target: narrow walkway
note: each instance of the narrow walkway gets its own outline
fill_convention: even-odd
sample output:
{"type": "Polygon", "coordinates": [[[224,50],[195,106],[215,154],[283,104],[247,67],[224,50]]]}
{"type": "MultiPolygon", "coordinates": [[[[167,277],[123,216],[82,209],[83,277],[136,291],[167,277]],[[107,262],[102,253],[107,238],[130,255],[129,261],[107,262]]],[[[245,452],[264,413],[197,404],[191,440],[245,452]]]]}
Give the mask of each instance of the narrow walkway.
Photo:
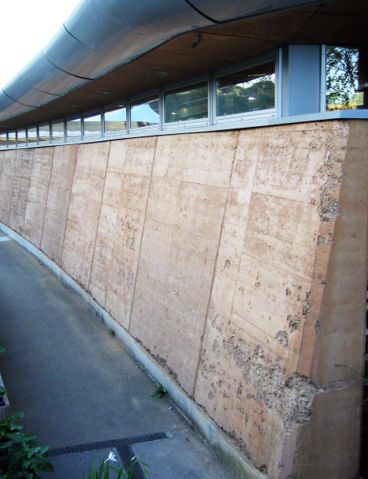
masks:
{"type": "MultiPolygon", "coordinates": [[[[13,412],[24,411],[23,423],[25,431],[38,436],[37,443],[55,448],[163,432],[168,433],[165,439],[149,440],[132,445],[134,453],[150,466],[147,478],[174,479],[222,479],[235,477],[226,470],[214,453],[179,415],[168,397],[159,398],[151,396],[156,386],[88,306],[36,259],[0,232],[0,345],[7,349],[0,357],[0,369],[7,389],[13,412]]],[[[93,457],[100,459],[107,457],[110,447],[96,452],[83,452],[51,457],[56,472],[42,476],[51,479],[81,479],[93,457]]]]}

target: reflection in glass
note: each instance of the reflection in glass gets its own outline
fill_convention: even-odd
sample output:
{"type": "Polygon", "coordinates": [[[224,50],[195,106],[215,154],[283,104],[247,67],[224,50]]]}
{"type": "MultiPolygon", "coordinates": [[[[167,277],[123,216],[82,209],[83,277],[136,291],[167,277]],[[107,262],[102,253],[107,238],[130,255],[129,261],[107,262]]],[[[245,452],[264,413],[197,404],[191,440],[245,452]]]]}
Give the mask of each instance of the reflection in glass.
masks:
{"type": "Polygon", "coordinates": [[[50,140],[50,128],[49,124],[39,125],[39,142],[49,142],[50,140]]]}
{"type": "Polygon", "coordinates": [[[17,130],[17,145],[25,145],[26,143],[26,133],[25,129],[20,129],[22,130],[17,130]]]}
{"type": "Polygon", "coordinates": [[[64,142],[65,138],[64,129],[64,123],[62,122],[58,122],[60,123],[53,123],[52,126],[52,141],[55,143],[60,142],[64,142]]]}
{"type": "Polygon", "coordinates": [[[16,136],[15,132],[8,132],[8,146],[15,146],[16,142],[16,136]]]}
{"type": "Polygon", "coordinates": [[[88,138],[99,137],[101,136],[101,116],[100,114],[92,116],[86,117],[85,117],[83,121],[84,123],[84,130],[83,134],[84,138],[88,138]]]}
{"type": "Polygon", "coordinates": [[[106,111],[104,115],[104,131],[105,135],[117,134],[122,133],[126,131],[126,107],[114,110],[110,111],[106,111]]]}
{"type": "Polygon", "coordinates": [[[159,102],[157,97],[152,99],[146,100],[136,104],[131,107],[131,128],[137,128],[149,126],[158,125],[159,123],[159,102]]]}
{"type": "Polygon", "coordinates": [[[183,90],[171,93],[165,94],[165,121],[166,123],[179,121],[194,120],[208,117],[208,89],[207,84],[203,84],[203,85],[187,88],[183,90]]]}
{"type": "Polygon", "coordinates": [[[217,79],[216,84],[216,99],[217,115],[220,116],[270,109],[275,107],[275,62],[270,63],[258,66],[217,79]]]}
{"type": "Polygon", "coordinates": [[[36,143],[37,143],[37,130],[34,126],[33,128],[28,128],[27,131],[27,144],[36,143]]]}
{"type": "Polygon", "coordinates": [[[7,145],[7,138],[6,133],[0,133],[0,147],[6,147],[7,145]]]}
{"type": "Polygon", "coordinates": [[[367,48],[351,48],[331,46],[326,46],[326,108],[328,111],[350,109],[368,108],[368,75],[367,48]]]}
{"type": "Polygon", "coordinates": [[[69,120],[67,122],[67,131],[66,129],[67,135],[66,133],[67,140],[80,140],[81,138],[81,119],[79,118],[75,118],[77,119],[69,120]]]}

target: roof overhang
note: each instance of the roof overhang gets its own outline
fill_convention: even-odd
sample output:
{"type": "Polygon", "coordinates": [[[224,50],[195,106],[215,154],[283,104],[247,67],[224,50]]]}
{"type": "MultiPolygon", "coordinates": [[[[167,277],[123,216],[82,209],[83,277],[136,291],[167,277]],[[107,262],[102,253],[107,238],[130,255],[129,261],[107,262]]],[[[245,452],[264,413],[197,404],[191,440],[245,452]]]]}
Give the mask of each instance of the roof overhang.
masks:
{"type": "Polygon", "coordinates": [[[367,45],[366,30],[368,15],[368,2],[364,0],[281,0],[217,2],[198,0],[187,2],[183,0],[108,1],[84,0],[47,47],[0,93],[0,131],[9,130],[37,124],[63,117],[69,117],[113,103],[166,85],[196,77],[287,44],[367,45]]]}

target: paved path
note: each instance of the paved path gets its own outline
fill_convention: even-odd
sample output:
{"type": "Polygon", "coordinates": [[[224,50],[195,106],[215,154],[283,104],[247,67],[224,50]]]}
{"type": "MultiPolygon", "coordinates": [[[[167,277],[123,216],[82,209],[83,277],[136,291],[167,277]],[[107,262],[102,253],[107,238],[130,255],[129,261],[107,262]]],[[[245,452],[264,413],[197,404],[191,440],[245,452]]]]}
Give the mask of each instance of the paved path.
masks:
{"type": "MultiPolygon", "coordinates": [[[[174,479],[222,479],[235,477],[226,470],[216,456],[175,410],[169,398],[151,397],[155,385],[84,301],[66,286],[35,258],[0,232],[0,345],[7,349],[0,357],[0,369],[7,389],[13,412],[23,411],[25,415],[23,421],[25,431],[38,436],[37,442],[55,448],[169,431],[169,438],[143,442],[132,446],[134,453],[151,466],[147,478],[174,479]]],[[[101,460],[108,455],[110,447],[96,452],[84,452],[52,457],[56,473],[43,475],[51,479],[68,479],[81,478],[93,456],[101,460]]]]}

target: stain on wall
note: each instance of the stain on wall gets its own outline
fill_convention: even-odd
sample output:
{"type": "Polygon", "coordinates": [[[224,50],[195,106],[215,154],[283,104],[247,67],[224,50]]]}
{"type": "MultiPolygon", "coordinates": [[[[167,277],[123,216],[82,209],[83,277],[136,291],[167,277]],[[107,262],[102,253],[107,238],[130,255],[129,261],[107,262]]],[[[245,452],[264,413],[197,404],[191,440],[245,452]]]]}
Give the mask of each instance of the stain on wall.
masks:
{"type": "Polygon", "coordinates": [[[10,209],[13,186],[14,176],[14,168],[17,152],[16,150],[10,150],[1,152],[0,171],[0,199],[1,197],[0,206],[0,221],[5,224],[9,224],[8,220],[9,218],[10,209]]]}
{"type": "Polygon", "coordinates": [[[131,321],[131,331],[153,355],[173,373],[177,381],[188,394],[193,394],[194,384],[208,304],[221,227],[238,134],[226,134],[159,137],[157,147],[144,229],[138,274],[131,321]]]}
{"type": "Polygon", "coordinates": [[[14,165],[14,174],[10,206],[9,219],[8,221],[11,228],[23,235],[26,210],[27,207],[28,195],[31,178],[34,150],[17,150],[16,159],[14,165]]]}
{"type": "Polygon", "coordinates": [[[104,192],[96,240],[89,291],[103,307],[112,314],[121,325],[128,329],[141,244],[142,233],[151,178],[151,174],[157,139],[152,138],[132,139],[112,142],[108,162],[104,192]]]}
{"type": "Polygon", "coordinates": [[[42,148],[33,158],[33,163],[25,215],[24,230],[24,237],[39,248],[43,229],[43,225],[51,172],[53,159],[54,149],[52,148],[42,148]]]}
{"type": "Polygon", "coordinates": [[[41,248],[56,264],[61,265],[66,225],[76,161],[77,145],[68,145],[54,148],[54,154],[51,175],[49,185],[41,244],[41,248]]]}
{"type": "Polygon", "coordinates": [[[78,147],[76,163],[69,205],[63,249],[62,262],[62,268],[83,287],[88,289],[98,223],[99,219],[105,179],[107,161],[110,144],[105,142],[80,145],[78,147]]]}

